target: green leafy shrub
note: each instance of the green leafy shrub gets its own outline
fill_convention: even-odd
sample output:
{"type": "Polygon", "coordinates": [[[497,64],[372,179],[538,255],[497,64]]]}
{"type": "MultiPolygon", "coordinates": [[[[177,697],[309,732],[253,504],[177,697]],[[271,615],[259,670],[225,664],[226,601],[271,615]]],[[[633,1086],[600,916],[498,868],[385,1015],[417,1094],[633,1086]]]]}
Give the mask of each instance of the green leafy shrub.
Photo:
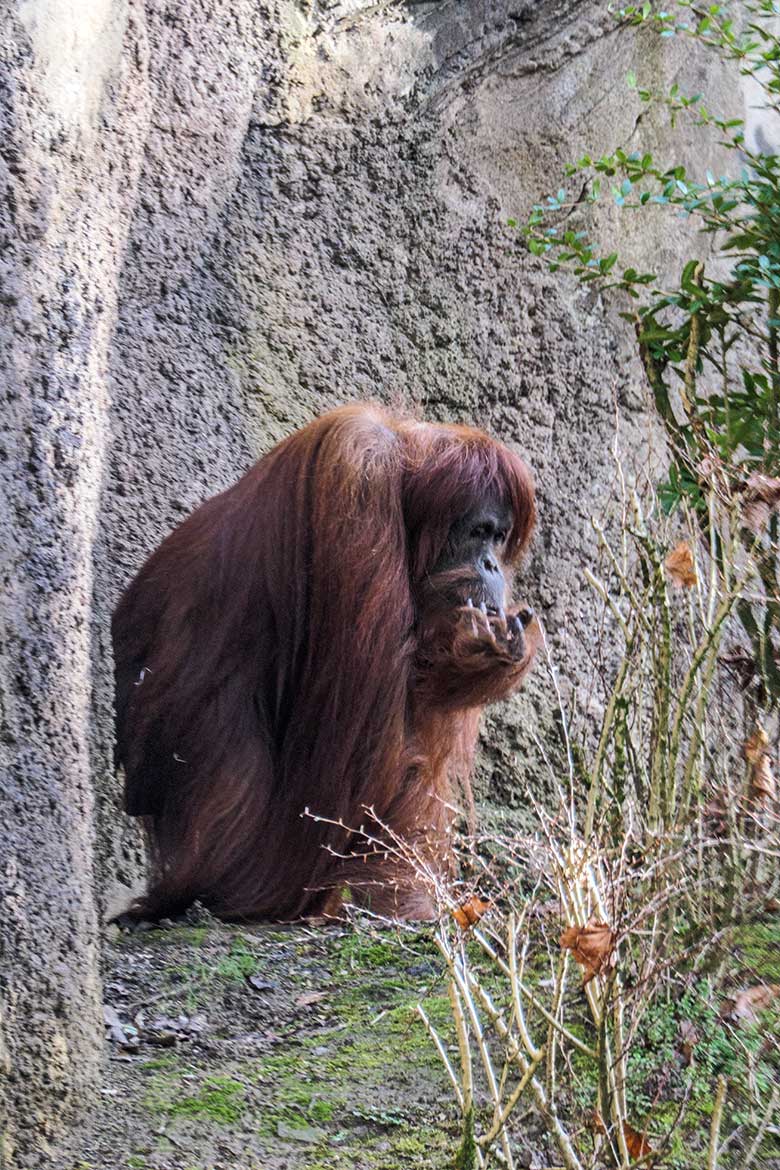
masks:
{"type": "MultiPolygon", "coordinates": [[[[701,94],[685,95],[676,83],[666,94],[641,86],[633,73],[626,79],[642,103],[665,106],[673,122],[683,118],[702,134],[713,135],[735,161],[730,174],[692,176],[682,164],[659,164],[651,153],[618,151],[598,158],[585,155],[566,169],[582,193],[572,200],[564,187],[534,208],[523,229],[531,253],[544,258],[552,271],[568,269],[584,284],[615,291],[628,303],[622,315],[633,323],[645,374],[671,446],[671,464],[659,496],[668,512],[688,504],[725,577],[733,551],[724,542],[723,529],[736,514],[741,546],[756,567],[754,587],[738,600],[737,610],[748,644],[738,667],[758,709],[780,705],[780,560],[778,556],[780,480],[780,161],[775,154],[748,146],[743,120],[711,112],[701,94]],[[677,280],[666,286],[657,273],[622,264],[616,251],[600,254],[588,231],[588,206],[606,198],[627,212],[658,206],[692,219],[710,238],[712,259],[685,258],[677,280]]],[[[748,0],[736,5],[677,0],[668,11],[647,3],[622,8],[619,19],[667,37],[686,37],[718,55],[724,64],[747,77],[765,97],[766,109],[777,113],[780,90],[780,39],[775,31],[778,11],[774,0],[748,0]]]]}

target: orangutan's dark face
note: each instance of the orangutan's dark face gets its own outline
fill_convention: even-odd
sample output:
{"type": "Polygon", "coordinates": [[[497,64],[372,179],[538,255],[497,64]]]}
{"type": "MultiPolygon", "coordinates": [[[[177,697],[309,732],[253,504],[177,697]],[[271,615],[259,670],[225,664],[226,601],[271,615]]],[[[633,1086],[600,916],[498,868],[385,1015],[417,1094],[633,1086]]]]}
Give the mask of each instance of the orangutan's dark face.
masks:
{"type": "Polygon", "coordinates": [[[458,520],[451,528],[446,545],[434,569],[432,578],[444,573],[458,596],[452,598],[459,604],[471,602],[476,606],[484,606],[489,613],[501,613],[506,606],[507,580],[503,565],[503,554],[507,536],[511,529],[513,518],[510,510],[502,503],[487,503],[479,506],[458,520]]]}

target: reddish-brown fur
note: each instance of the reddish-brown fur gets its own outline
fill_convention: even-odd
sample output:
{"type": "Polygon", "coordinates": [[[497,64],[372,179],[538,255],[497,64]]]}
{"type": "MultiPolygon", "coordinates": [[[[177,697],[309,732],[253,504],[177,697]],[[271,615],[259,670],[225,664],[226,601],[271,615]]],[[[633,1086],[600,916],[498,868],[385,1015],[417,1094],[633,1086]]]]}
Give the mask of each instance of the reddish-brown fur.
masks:
{"type": "Polygon", "coordinates": [[[333,411],[282,442],[230,489],[205,503],[161,544],[123,595],[112,622],[117,674],[118,755],[125,768],[127,811],[147,819],[156,873],[147,895],[132,912],[151,916],[174,913],[198,897],[221,917],[286,919],[334,907],[333,892],[348,884],[375,908],[415,917],[431,909],[413,881],[373,856],[358,868],[333,856],[361,850],[360,840],[337,826],[303,816],[304,810],[357,827],[370,807],[380,822],[434,851],[446,848],[451,784],[458,779],[467,785],[480,707],[515,690],[530,664],[535,646],[534,624],[527,631],[522,657],[509,655],[496,622],[465,608],[469,582],[430,578],[454,521],[485,499],[499,499],[510,507],[515,521],[506,543],[506,568],[514,564],[529,540],[534,521],[533,487],[527,468],[515,454],[476,430],[399,419],[374,406],[352,406],[333,411]]]}

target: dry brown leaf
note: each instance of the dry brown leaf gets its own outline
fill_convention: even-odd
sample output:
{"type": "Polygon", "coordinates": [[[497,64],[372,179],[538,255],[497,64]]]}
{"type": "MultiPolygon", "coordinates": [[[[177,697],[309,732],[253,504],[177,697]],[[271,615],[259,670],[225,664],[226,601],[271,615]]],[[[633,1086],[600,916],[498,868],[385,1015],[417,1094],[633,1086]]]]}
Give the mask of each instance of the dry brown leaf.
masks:
{"type": "Polygon", "coordinates": [[[702,809],[702,814],[709,834],[718,837],[725,836],[729,831],[728,804],[730,800],[730,794],[722,788],[715,791],[702,809]]]}
{"type": "Polygon", "coordinates": [[[758,473],[754,473],[749,477],[743,497],[743,507],[742,516],[745,526],[758,535],[764,530],[769,520],[771,511],[780,507],[780,478],[774,478],[758,473]]]}
{"type": "Polygon", "coordinates": [[[759,1013],[773,1005],[774,1001],[780,997],[780,984],[761,984],[738,992],[733,998],[724,1001],[720,1014],[721,1018],[729,1018],[749,1023],[754,1023],[758,1021],[759,1013]]]}
{"type": "Polygon", "coordinates": [[[743,752],[746,760],[750,765],[755,765],[768,750],[769,742],[769,737],[765,730],[759,725],[756,730],[743,745],[743,752]]]}
{"type": "Polygon", "coordinates": [[[653,1152],[653,1148],[647,1139],[646,1134],[638,1132],[625,1121],[623,1124],[623,1131],[627,1150],[632,1160],[637,1160],[653,1152]]]}
{"type": "Polygon", "coordinates": [[[760,535],[766,529],[770,516],[770,508],[765,502],[759,499],[750,499],[746,498],[743,504],[742,513],[742,521],[745,527],[756,535],[760,535]]]}
{"type": "Polygon", "coordinates": [[[780,505],[780,477],[770,477],[754,471],[747,480],[747,489],[763,500],[772,507],[780,505]]]}
{"type": "Polygon", "coordinates": [[[754,803],[761,805],[770,805],[774,802],[776,791],[776,785],[769,755],[764,755],[754,767],[751,776],[751,797],[754,803]]]}
{"type": "Polygon", "coordinates": [[[696,468],[698,478],[710,480],[713,476],[721,467],[721,462],[710,455],[703,458],[698,464],[696,468]]]}
{"type": "Polygon", "coordinates": [[[769,738],[765,730],[759,725],[743,746],[743,752],[746,760],[750,766],[750,799],[753,804],[766,806],[773,803],[776,795],[776,784],[772,769],[771,759],[768,751],[769,738]]]}
{"type": "Polygon", "coordinates": [[[670,578],[675,585],[686,588],[692,588],[697,582],[693,553],[687,542],[683,541],[679,543],[666,558],[665,566],[670,578]]]}
{"type": "Polygon", "coordinates": [[[584,927],[574,926],[567,929],[560,935],[559,944],[561,948],[571,950],[576,962],[582,966],[584,974],[583,987],[606,968],[614,965],[616,958],[614,951],[615,943],[615,935],[608,925],[591,919],[584,927]]]}
{"type": "Polygon", "coordinates": [[[692,1022],[688,1020],[682,1020],[679,1027],[680,1050],[685,1066],[691,1066],[693,1059],[694,1050],[700,1039],[698,1031],[692,1022]]]}
{"type": "Polygon", "coordinates": [[[479,921],[491,906],[490,901],[483,900],[477,895],[473,895],[451,912],[453,917],[460,928],[465,931],[469,929],[479,921]]]}
{"type": "MultiPolygon", "coordinates": [[[[646,1134],[637,1132],[628,1122],[623,1122],[623,1133],[627,1150],[633,1162],[653,1152],[653,1148],[647,1139],[646,1134]]],[[[596,1110],[593,1115],[592,1125],[595,1131],[605,1136],[607,1131],[600,1113],[596,1110]]]]}

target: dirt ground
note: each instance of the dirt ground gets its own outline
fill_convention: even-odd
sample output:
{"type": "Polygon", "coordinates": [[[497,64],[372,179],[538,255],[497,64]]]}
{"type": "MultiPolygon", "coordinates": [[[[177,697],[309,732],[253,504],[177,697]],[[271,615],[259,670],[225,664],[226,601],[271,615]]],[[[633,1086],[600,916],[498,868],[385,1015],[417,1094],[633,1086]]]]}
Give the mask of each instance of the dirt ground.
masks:
{"type": "Polygon", "coordinates": [[[62,1170],[288,1170],[348,1167],[381,1170],[421,1166],[431,1170],[451,1164],[458,1142],[457,1118],[443,1070],[414,1008],[422,997],[427,1014],[446,1028],[449,1013],[439,968],[425,934],[366,933],[343,927],[233,927],[207,921],[130,934],[114,932],[106,948],[105,975],[107,1073],[100,1110],[62,1170]]]}

